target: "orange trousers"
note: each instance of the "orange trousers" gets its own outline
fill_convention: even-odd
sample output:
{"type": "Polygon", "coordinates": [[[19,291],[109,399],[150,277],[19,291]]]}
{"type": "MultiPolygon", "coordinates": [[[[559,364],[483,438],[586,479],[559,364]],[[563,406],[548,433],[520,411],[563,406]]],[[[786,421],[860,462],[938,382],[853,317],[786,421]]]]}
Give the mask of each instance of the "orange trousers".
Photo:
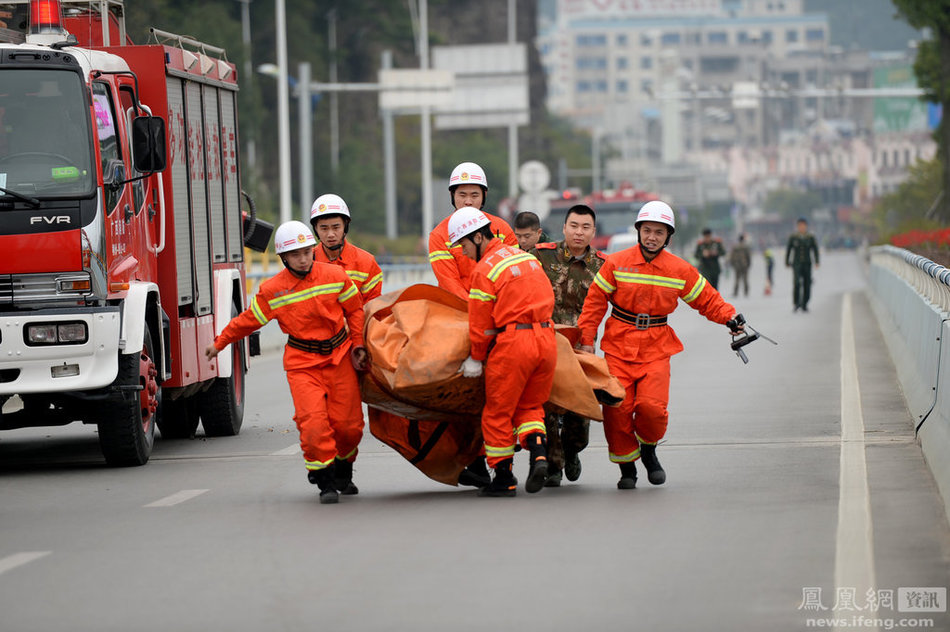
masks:
{"type": "Polygon", "coordinates": [[[670,357],[646,363],[631,363],[611,355],[605,355],[610,373],[620,381],[626,392],[624,400],[619,407],[603,406],[604,430],[607,441],[610,461],[617,463],[635,462],[640,456],[640,443],[655,444],[665,436],[668,423],[668,409],[670,374],[670,357]]]}
{"type": "Polygon", "coordinates": [[[497,463],[514,456],[516,435],[522,446],[527,448],[526,437],[533,432],[545,433],[543,406],[550,395],[557,355],[554,328],[532,328],[499,332],[485,364],[485,383],[486,399],[481,418],[487,464],[493,469],[497,463]]]}
{"type": "Polygon", "coordinates": [[[356,371],[347,357],[337,366],[323,366],[289,370],[287,376],[295,409],[294,419],[300,435],[300,443],[308,470],[319,470],[330,466],[336,457],[351,461],[355,460],[364,425],[359,387],[356,371]]]}

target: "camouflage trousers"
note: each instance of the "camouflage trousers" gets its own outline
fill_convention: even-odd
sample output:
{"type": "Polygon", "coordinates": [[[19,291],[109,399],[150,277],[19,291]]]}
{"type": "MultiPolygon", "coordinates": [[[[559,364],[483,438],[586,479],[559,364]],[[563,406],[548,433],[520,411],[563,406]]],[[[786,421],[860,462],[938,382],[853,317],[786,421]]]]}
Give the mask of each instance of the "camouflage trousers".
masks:
{"type": "Polygon", "coordinates": [[[571,412],[560,413],[546,412],[545,419],[547,442],[547,454],[548,462],[552,465],[551,472],[563,470],[566,460],[566,455],[574,455],[579,453],[588,445],[590,420],[579,416],[571,412]]]}

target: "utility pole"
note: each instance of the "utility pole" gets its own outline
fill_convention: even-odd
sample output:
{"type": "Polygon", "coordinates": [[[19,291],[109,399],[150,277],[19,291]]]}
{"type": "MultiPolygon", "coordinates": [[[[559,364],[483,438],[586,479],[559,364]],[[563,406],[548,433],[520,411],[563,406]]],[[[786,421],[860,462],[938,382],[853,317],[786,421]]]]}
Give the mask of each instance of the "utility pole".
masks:
{"type": "MultiPolygon", "coordinates": [[[[432,175],[431,154],[431,107],[425,106],[421,110],[422,191],[422,236],[426,238],[433,225],[432,175]]],[[[429,70],[428,22],[427,17],[427,0],[419,0],[419,39],[420,69],[429,70]]]]}
{"type": "Polygon", "coordinates": [[[279,158],[279,195],[280,203],[279,207],[281,224],[288,221],[292,218],[291,199],[291,177],[289,125],[289,93],[287,77],[288,71],[286,36],[286,23],[285,0],[275,0],[275,18],[277,36],[278,96],[278,136],[279,158]]]}

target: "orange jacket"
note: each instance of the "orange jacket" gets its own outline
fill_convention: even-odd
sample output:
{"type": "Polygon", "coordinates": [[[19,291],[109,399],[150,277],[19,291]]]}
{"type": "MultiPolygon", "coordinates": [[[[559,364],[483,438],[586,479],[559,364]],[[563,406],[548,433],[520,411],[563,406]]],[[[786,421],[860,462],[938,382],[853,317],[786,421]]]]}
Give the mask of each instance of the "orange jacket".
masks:
{"type": "Polygon", "coordinates": [[[215,347],[220,350],[251,333],[275,318],[283,332],[295,337],[307,340],[329,340],[344,327],[348,326],[348,339],[327,356],[286,346],[283,361],[285,370],[338,364],[346,358],[353,345],[363,346],[364,311],[357,287],[341,267],[315,262],[310,272],[304,279],[299,279],[286,269],[263,283],[247,310],[231,320],[214,342],[215,347]]]}
{"type": "MultiPolygon", "coordinates": [[[[609,255],[595,277],[586,298],[578,324],[581,331],[581,344],[592,346],[609,302],[635,314],[646,314],[652,316],[667,316],[675,310],[679,298],[711,321],[724,324],[737,313],[692,265],[665,249],[649,264],[644,259],[639,245],[609,255]]],[[[638,330],[635,325],[610,317],[607,321],[601,347],[605,354],[617,356],[629,362],[648,362],[668,357],[683,350],[683,346],[670,325],[655,326],[638,330]]]]}
{"type": "Polygon", "coordinates": [[[499,329],[509,324],[525,324],[551,322],[554,300],[553,290],[537,258],[513,246],[505,244],[494,238],[489,244],[481,260],[476,264],[471,276],[471,289],[469,295],[470,354],[474,360],[485,361],[489,345],[494,335],[490,330],[499,329]]]}
{"type": "Polygon", "coordinates": [[[383,274],[380,267],[372,254],[344,240],[344,246],[338,251],[339,255],[335,260],[330,261],[323,246],[319,245],[314,249],[316,261],[336,265],[342,267],[353,281],[360,293],[364,304],[370,300],[381,295],[383,274]]]}
{"type": "MultiPolygon", "coordinates": [[[[432,230],[429,236],[429,261],[440,287],[464,299],[468,299],[471,273],[477,263],[463,254],[460,246],[453,247],[449,237],[448,224],[448,216],[432,230]]],[[[509,224],[501,218],[485,213],[490,222],[491,231],[506,244],[517,247],[518,243],[509,224]]]]}

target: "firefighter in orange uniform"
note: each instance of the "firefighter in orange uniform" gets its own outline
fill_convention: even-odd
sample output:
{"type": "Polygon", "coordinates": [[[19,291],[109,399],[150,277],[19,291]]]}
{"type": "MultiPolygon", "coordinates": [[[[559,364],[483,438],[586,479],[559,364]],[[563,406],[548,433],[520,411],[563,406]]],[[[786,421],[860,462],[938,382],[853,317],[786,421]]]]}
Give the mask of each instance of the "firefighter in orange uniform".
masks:
{"type": "Polygon", "coordinates": [[[356,370],[365,369],[368,360],[363,341],[364,310],[357,287],[340,267],[314,262],[315,240],[309,228],[297,220],[280,225],[275,232],[275,249],[287,268],[262,284],[248,309],[233,319],[205,351],[210,360],[229,344],[239,340],[274,319],[288,336],[283,362],[295,408],[294,419],[298,428],[309,481],[320,488],[320,503],[337,503],[340,492],[351,495],[359,492],[352,482],[352,466],[363,431],[362,409],[356,370]]]}
{"type": "MultiPolygon", "coordinates": [[[[450,217],[446,217],[429,234],[429,261],[440,288],[444,289],[465,300],[469,299],[470,278],[476,262],[463,254],[462,249],[449,238],[449,223],[450,217]]],[[[449,183],[450,200],[454,209],[468,208],[483,209],[488,191],[487,178],[482,168],[474,162],[463,162],[456,166],[451,173],[449,183]]],[[[459,485],[482,487],[491,482],[484,454],[466,468],[459,477],[459,485]]],[[[491,232],[507,245],[517,246],[518,242],[509,224],[499,217],[484,213],[490,222],[491,232]]]]}
{"type": "Polygon", "coordinates": [[[472,272],[469,299],[470,356],[462,364],[461,371],[465,377],[478,377],[485,372],[485,402],[481,419],[488,464],[496,473],[490,484],[480,490],[481,496],[512,496],[516,494],[517,481],[512,472],[516,441],[530,451],[530,466],[525,488],[530,494],[540,491],[547,477],[545,430],[543,405],[550,395],[557,356],[552,312],[554,305],[553,291],[539,262],[535,257],[495,238],[489,217],[474,208],[462,208],[449,217],[449,241],[477,264],[472,272]]]}
{"type": "Polygon", "coordinates": [[[323,263],[330,263],[341,266],[357,287],[364,304],[382,294],[382,271],[372,254],[346,241],[351,217],[347,204],[340,196],[333,194],[324,194],[314,201],[311,210],[310,221],[320,245],[315,251],[315,261],[323,263]]]}
{"type": "Polygon", "coordinates": [[[610,460],[619,464],[621,472],[618,489],[635,489],[637,475],[635,461],[641,458],[651,484],[665,483],[666,475],[656,456],[656,445],[664,436],[667,428],[670,375],[670,356],[683,350],[683,345],[666,321],[680,299],[711,321],[726,325],[736,334],[744,328],[731,321],[737,313],[692,265],[665,249],[675,229],[674,214],[668,204],[653,200],[642,207],[637,217],[638,245],[609,255],[596,275],[587,295],[578,324],[581,331],[581,349],[592,352],[598,328],[610,303],[611,309],[601,344],[610,371],[626,388],[626,397],[619,407],[604,407],[604,429],[607,440],[610,460]]]}
{"type": "MultiPolygon", "coordinates": [[[[463,254],[461,248],[453,244],[449,237],[449,217],[445,217],[429,234],[429,261],[438,282],[438,286],[466,300],[469,295],[471,273],[475,266],[474,262],[463,254]]],[[[488,188],[486,176],[481,167],[475,163],[463,162],[456,166],[450,175],[449,189],[452,206],[456,209],[471,207],[481,210],[485,204],[488,188]]],[[[483,213],[490,220],[491,232],[507,245],[517,246],[518,242],[509,224],[499,217],[483,213]]]]}

